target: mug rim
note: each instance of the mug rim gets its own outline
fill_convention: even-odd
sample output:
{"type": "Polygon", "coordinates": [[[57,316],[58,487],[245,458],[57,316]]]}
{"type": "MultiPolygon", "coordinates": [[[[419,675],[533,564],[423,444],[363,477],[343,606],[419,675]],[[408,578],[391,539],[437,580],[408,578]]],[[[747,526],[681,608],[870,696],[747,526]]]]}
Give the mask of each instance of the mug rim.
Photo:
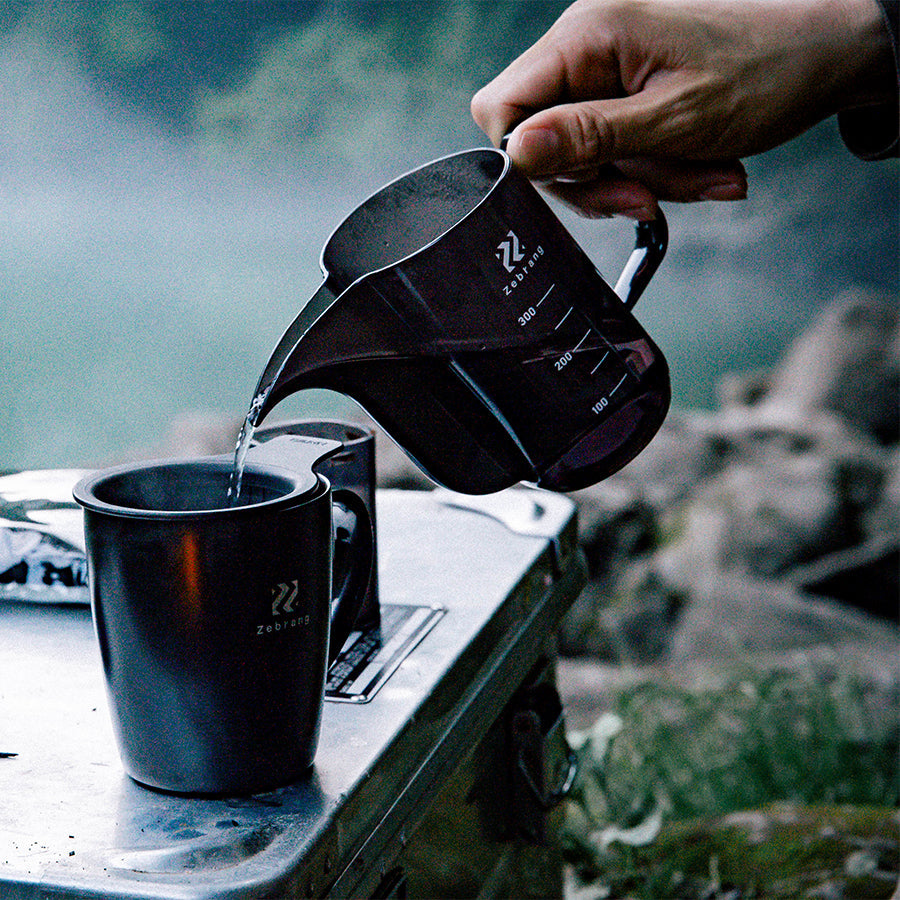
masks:
{"type": "Polygon", "coordinates": [[[302,429],[323,426],[347,432],[355,432],[354,436],[344,439],[331,435],[314,434],[309,436],[339,441],[343,445],[343,449],[338,451],[332,459],[339,457],[346,451],[355,449],[359,446],[375,438],[375,433],[373,429],[362,423],[328,418],[292,418],[283,421],[262,425],[254,430],[253,439],[257,439],[261,436],[265,436],[266,440],[283,435],[306,436],[302,429]]]}
{"type": "Polygon", "coordinates": [[[313,472],[311,481],[309,476],[282,466],[247,461],[243,474],[270,476],[290,485],[290,489],[270,499],[233,506],[205,507],[194,509],[156,509],[118,504],[101,499],[95,492],[110,480],[135,473],[166,469],[183,469],[199,466],[207,470],[230,472],[233,465],[233,456],[154,459],[100,469],[86,474],[74,486],[72,492],[75,501],[86,511],[130,519],[167,520],[211,519],[223,517],[231,518],[275,510],[316,499],[330,490],[330,484],[327,478],[313,472]]]}

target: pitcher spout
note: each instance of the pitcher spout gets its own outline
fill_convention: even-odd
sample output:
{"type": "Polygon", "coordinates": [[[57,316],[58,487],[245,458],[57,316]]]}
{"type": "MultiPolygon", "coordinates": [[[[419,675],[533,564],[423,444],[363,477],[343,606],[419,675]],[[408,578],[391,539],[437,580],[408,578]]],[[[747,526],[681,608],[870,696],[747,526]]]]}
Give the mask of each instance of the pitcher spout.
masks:
{"type": "Polygon", "coordinates": [[[303,357],[299,350],[300,343],[309,330],[337,300],[338,294],[327,277],[280,339],[262,373],[257,385],[251,410],[253,426],[260,424],[276,404],[294,391],[293,385],[303,365],[303,357]]]}
{"type": "Polygon", "coordinates": [[[316,388],[336,390],[361,403],[360,391],[365,392],[371,364],[423,355],[422,336],[384,300],[385,287],[375,275],[361,278],[342,291],[337,290],[335,281],[329,276],[301,311],[279,341],[258,383],[251,411],[253,427],[257,426],[279,401],[300,390],[316,388]]]}

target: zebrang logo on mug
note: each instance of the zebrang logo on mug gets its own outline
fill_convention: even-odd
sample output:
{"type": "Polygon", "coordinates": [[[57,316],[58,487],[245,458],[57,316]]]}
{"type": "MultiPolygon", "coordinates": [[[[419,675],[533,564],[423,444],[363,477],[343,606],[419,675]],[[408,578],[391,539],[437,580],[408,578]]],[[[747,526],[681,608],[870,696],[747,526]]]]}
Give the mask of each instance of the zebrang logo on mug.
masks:
{"type": "Polygon", "coordinates": [[[272,598],[272,615],[276,616],[284,614],[289,614],[293,612],[293,605],[297,598],[299,590],[299,584],[297,578],[288,583],[281,583],[271,588],[272,598]]]}
{"type": "Polygon", "coordinates": [[[266,634],[277,633],[290,629],[309,625],[311,618],[309,614],[298,614],[295,606],[300,593],[298,580],[294,579],[288,582],[279,583],[270,588],[272,600],[272,622],[256,625],[256,635],[261,636],[266,634]]]}

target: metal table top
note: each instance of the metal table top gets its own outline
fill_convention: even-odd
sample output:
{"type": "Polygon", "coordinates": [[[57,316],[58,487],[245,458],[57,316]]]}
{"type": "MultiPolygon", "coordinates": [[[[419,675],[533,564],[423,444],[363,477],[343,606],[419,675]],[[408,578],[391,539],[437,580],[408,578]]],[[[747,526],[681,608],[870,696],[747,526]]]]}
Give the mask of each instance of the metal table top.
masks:
{"type": "Polygon", "coordinates": [[[7,898],[60,897],[183,898],[349,895],[391,843],[405,840],[409,823],[503,708],[584,583],[584,565],[577,547],[574,506],[566,497],[518,487],[490,497],[472,498],[441,492],[380,491],[377,500],[381,603],[442,608],[446,611],[367,703],[326,702],[318,752],[311,777],[285,789],[238,800],[198,800],[155,793],[132,782],[121,769],[107,712],[99,655],[88,608],[0,603],[0,896],[7,898]]]}

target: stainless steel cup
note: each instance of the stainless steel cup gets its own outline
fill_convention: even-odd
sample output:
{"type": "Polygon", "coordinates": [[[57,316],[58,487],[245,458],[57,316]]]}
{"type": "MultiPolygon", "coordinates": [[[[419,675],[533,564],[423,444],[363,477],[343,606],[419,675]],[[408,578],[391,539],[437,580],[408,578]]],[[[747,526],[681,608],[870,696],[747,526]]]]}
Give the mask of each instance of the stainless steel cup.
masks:
{"type": "Polygon", "coordinates": [[[347,636],[329,635],[335,618],[354,619],[365,596],[372,562],[372,534],[364,506],[352,492],[332,492],[328,480],[312,471],[321,457],[341,450],[336,442],[293,438],[285,466],[248,458],[239,505],[233,506],[227,497],[232,460],[226,457],[147,463],[98,472],[83,478],[73,492],[84,509],[89,583],[112,717],[125,770],[143,785],[172,792],[207,795],[241,795],[272,789],[300,778],[313,762],[318,737],[327,665],[347,636]],[[338,531],[352,534],[348,545],[354,561],[339,602],[333,604],[332,565],[338,531]]]}

